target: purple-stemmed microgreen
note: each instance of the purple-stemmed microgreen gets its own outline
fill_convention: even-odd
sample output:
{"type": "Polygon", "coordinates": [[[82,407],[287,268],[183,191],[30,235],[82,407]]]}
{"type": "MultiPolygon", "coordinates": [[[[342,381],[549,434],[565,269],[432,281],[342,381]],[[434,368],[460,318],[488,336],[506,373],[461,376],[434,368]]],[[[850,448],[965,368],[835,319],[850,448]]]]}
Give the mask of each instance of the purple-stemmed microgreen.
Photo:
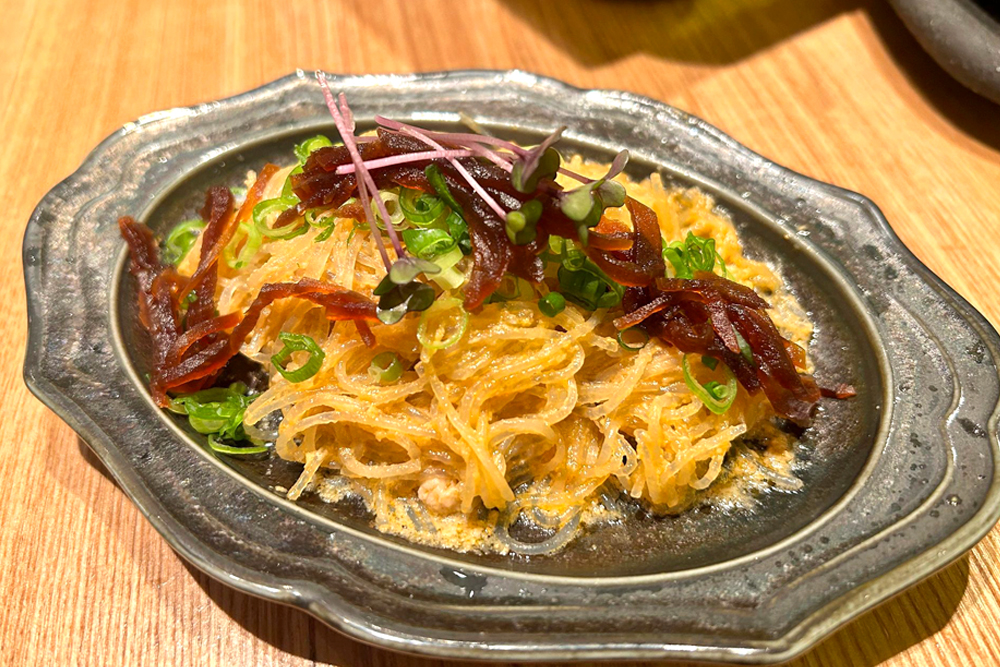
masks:
{"type": "Polygon", "coordinates": [[[554,179],[560,166],[561,158],[552,145],[559,140],[566,127],[562,126],[547,137],[538,145],[516,159],[511,174],[511,180],[515,189],[522,193],[529,194],[534,192],[542,178],[554,179]]]}
{"type": "MultiPolygon", "coordinates": [[[[460,175],[467,181],[472,188],[497,215],[501,220],[505,218],[507,213],[455,157],[448,160],[460,175]]],[[[440,144],[423,131],[417,128],[400,124],[402,126],[399,131],[423,142],[435,149],[441,151],[445,150],[440,144]]]]}
{"type": "MultiPolygon", "coordinates": [[[[358,192],[360,201],[377,246],[387,271],[391,268],[391,262],[381,238],[380,232],[371,209],[371,203],[368,196],[368,186],[370,182],[372,192],[376,195],[375,199],[381,202],[381,198],[377,196],[378,190],[366,169],[356,144],[352,127],[347,121],[339,108],[327,82],[325,74],[321,71],[317,71],[316,76],[322,90],[326,104],[358,173],[357,182],[358,192]]],[[[397,255],[402,256],[402,249],[400,245],[397,249],[397,255]]],[[[385,213],[382,218],[388,222],[389,216],[385,213]]],[[[391,229],[391,224],[387,224],[387,229],[391,229]]],[[[398,247],[398,239],[394,245],[398,247]]]]}
{"type": "MultiPolygon", "coordinates": [[[[479,155],[476,151],[467,149],[456,149],[454,150],[438,150],[417,152],[392,156],[365,161],[364,165],[366,169],[371,170],[429,160],[470,157],[479,155]]],[[[354,163],[342,165],[336,168],[335,173],[339,175],[345,175],[355,173],[356,169],[354,163]]]]}
{"type": "Polygon", "coordinates": [[[534,199],[526,202],[517,210],[508,213],[505,220],[505,231],[510,241],[515,245],[525,245],[531,243],[537,237],[537,224],[543,212],[543,204],[539,201],[534,199]]]}
{"type": "Polygon", "coordinates": [[[435,297],[435,291],[430,285],[414,280],[422,273],[429,275],[438,274],[441,270],[435,263],[416,257],[408,256],[399,259],[393,263],[387,274],[373,291],[373,295],[379,297],[376,314],[379,320],[386,324],[394,324],[409,312],[418,312],[428,309],[435,297]]]}
{"type": "Polygon", "coordinates": [[[615,158],[608,172],[601,178],[584,184],[575,189],[564,192],[560,197],[559,205],[562,212],[570,219],[577,223],[578,236],[581,242],[586,245],[590,228],[597,226],[605,209],[611,207],[620,207],[625,203],[626,195],[624,186],[612,180],[624,170],[629,156],[628,151],[622,150],[615,158]]]}
{"type": "Polygon", "coordinates": [[[470,147],[474,145],[486,145],[505,150],[516,155],[523,155],[529,151],[512,142],[495,137],[470,133],[448,133],[431,131],[380,116],[374,117],[378,124],[384,128],[398,132],[403,132],[407,129],[420,131],[429,138],[441,143],[457,146],[470,147]]]}

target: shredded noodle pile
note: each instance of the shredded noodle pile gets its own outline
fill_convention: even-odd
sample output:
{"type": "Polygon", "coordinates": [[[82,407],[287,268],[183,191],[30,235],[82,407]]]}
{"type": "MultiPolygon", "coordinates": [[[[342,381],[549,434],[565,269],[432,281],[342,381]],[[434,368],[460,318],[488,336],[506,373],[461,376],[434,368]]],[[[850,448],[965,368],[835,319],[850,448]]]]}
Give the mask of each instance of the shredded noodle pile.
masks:
{"type": "MultiPolygon", "coordinates": [[[[588,312],[571,304],[554,318],[540,314],[537,303],[549,286],[510,280],[507,299],[464,313],[457,298],[441,297],[420,317],[411,316],[392,326],[374,325],[377,347],[367,348],[352,322],[329,323],[321,306],[289,298],[268,306],[241,352],[269,368],[269,358],[280,349],[279,332],[305,333],[320,345],[327,356],[319,373],[294,385],[275,372],[268,388],[246,411],[244,422],[250,433],[273,439],[278,456],[305,464],[301,477],[287,495],[293,499],[312,487],[332,501],[353,493],[364,499],[379,529],[425,543],[462,550],[508,551],[512,544],[505,530],[523,513],[541,527],[564,530],[603,514],[600,498],[608,493],[627,494],[657,513],[685,510],[718,478],[735,439],[767,426],[774,413],[762,391],[752,396],[741,387],[732,408],[719,415],[707,410],[684,383],[680,352],[655,338],[636,351],[621,347],[607,311],[588,312]],[[368,374],[372,358],[385,350],[396,353],[407,369],[398,382],[384,386],[368,374]],[[278,413],[281,418],[276,434],[268,429],[278,413]]],[[[290,240],[266,241],[247,266],[236,270],[221,265],[217,292],[219,313],[245,310],[265,283],[315,278],[369,295],[386,273],[372,237],[352,219],[338,219],[328,242],[314,243],[318,228],[290,240]]],[[[753,288],[772,304],[771,317],[785,337],[805,348],[813,331],[809,320],[771,268],[745,257],[732,223],[697,189],[667,188],[656,174],[639,184],[619,177],[631,195],[655,210],[666,242],[683,239],[687,233],[713,238],[731,279],[753,288]]],[[[569,166],[584,175],[598,175],[608,167],[575,160],[569,166]]],[[[704,383],[724,375],[698,366],[698,380],[704,383]]],[[[276,196],[286,171],[271,179],[266,197],[276,196]]],[[[190,275],[197,250],[179,268],[190,275]]]]}

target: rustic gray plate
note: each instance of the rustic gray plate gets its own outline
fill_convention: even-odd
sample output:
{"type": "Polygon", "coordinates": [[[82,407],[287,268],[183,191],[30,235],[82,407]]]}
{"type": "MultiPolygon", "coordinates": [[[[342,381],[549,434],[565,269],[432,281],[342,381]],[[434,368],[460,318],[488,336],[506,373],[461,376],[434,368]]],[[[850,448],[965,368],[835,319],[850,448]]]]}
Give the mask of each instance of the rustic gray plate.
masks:
{"type": "Polygon", "coordinates": [[[605,159],[622,146],[632,151],[634,177],[656,170],[675,183],[698,184],[734,217],[751,254],[777,264],[819,326],[814,350],[820,378],[855,383],[861,395],[852,401],[826,402],[800,447],[805,492],[764,494],[750,510],[702,509],[661,521],[637,513],[621,526],[593,531],[553,558],[485,557],[425,549],[379,535],[356,505],[326,505],[308,497],[294,505],[269,490],[294,478],[296,469],[280,461],[238,462],[214,456],[195,435],[151,404],[141,378],[148,362],[115,220],[122,214],[138,215],[160,231],[195,210],[208,183],[239,183],[245,170],[270,159],[286,159],[295,140],[319,130],[335,136],[316,84],[303,71],[226,101],[157,113],[128,124],[97,147],[78,171],[44,197],[28,224],[23,249],[29,308],[29,338],[24,374],[30,389],[80,433],[151,522],[180,553],[204,571],[246,592],[302,607],[351,636],[390,648],[435,655],[494,659],[651,658],[777,662],[798,654],[851,618],[957,558],[983,536],[1000,516],[997,478],[998,336],[985,320],[905,249],[874,205],[859,195],[808,179],[765,160],[698,119],[647,98],[614,91],[585,91],[527,73],[472,71],[400,76],[332,77],[334,87],[347,93],[361,126],[376,113],[438,126],[455,125],[463,111],[497,133],[529,139],[564,123],[574,150],[605,159]]]}

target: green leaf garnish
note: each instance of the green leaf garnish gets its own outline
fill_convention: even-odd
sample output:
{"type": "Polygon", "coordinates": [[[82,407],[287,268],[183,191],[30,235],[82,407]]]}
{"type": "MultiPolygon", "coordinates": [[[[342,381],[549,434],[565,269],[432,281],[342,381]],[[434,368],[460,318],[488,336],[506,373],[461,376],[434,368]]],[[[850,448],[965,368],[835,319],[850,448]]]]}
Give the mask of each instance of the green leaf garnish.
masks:
{"type": "Polygon", "coordinates": [[[627,150],[623,150],[615,158],[608,172],[604,177],[563,193],[560,199],[560,208],[567,217],[577,223],[577,231],[581,243],[586,246],[589,228],[597,226],[606,208],[623,206],[626,198],[625,188],[611,179],[622,172],[628,160],[629,154],[627,150]]]}
{"type": "Polygon", "coordinates": [[[409,256],[397,259],[391,266],[387,276],[392,284],[399,285],[404,285],[413,281],[416,277],[422,273],[429,275],[435,274],[440,271],[439,267],[430,261],[416,257],[409,256]]]}

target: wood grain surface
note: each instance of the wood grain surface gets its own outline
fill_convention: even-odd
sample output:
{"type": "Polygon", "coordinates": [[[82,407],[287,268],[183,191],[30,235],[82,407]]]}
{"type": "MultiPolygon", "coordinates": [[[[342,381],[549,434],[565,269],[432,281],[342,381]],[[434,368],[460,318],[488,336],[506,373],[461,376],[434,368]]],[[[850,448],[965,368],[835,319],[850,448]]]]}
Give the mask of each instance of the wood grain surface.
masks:
{"type": "MultiPolygon", "coordinates": [[[[7,344],[0,348],[0,665],[375,665],[414,667],[438,664],[374,649],[345,638],[301,612],[236,593],[185,565],[148,524],[71,430],[27,392],[20,378],[26,323],[20,256],[20,236],[33,207],[49,188],[68,175],[100,140],[127,121],[154,110],[206,101],[244,91],[300,68],[354,73],[423,71],[473,67],[526,69],[586,87],[620,88],[648,95],[693,112],[780,164],[865,194],[877,202],[907,246],[993,321],[1000,322],[1000,241],[1000,110],[952,81],[925,55],[884,2],[854,0],[564,0],[358,0],[349,2],[237,0],[3,0],[0,48],[0,181],[9,238],[0,245],[0,329],[7,344]]],[[[995,530],[972,553],[934,577],[853,622],[793,664],[797,665],[1000,665],[999,531],[995,530]]]]}

